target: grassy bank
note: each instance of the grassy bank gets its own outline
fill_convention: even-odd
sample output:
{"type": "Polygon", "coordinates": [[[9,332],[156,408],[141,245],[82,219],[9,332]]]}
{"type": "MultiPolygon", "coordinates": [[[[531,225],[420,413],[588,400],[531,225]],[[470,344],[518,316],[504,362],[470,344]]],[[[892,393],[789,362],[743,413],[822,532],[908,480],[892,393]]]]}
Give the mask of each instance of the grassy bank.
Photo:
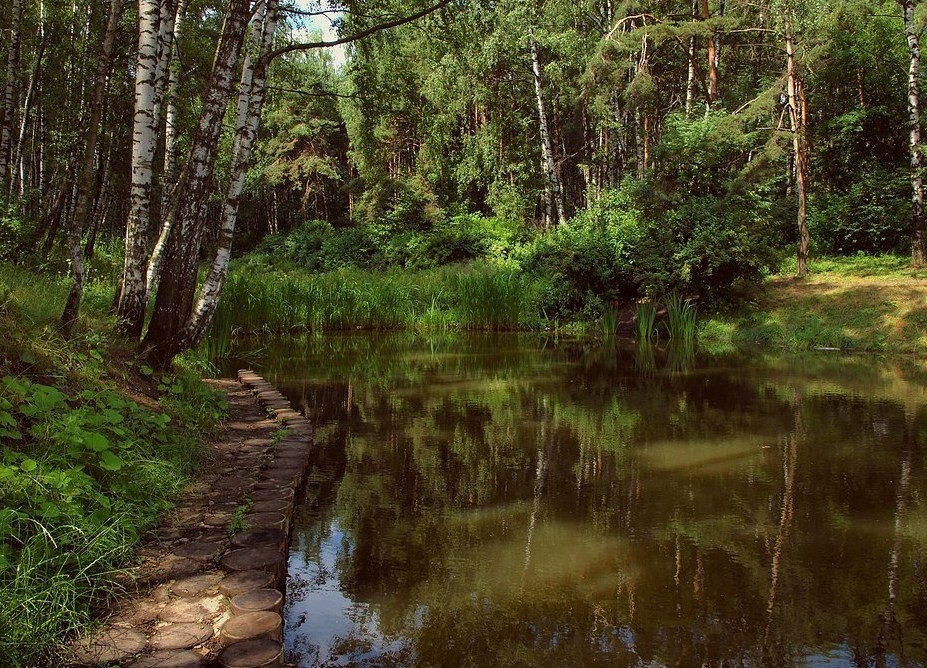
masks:
{"type": "MultiPolygon", "coordinates": [[[[347,269],[314,275],[300,270],[273,269],[245,262],[238,265],[232,273],[213,328],[213,345],[224,350],[234,334],[265,332],[372,330],[564,330],[598,336],[615,325],[616,312],[592,295],[572,320],[555,320],[544,310],[548,295],[558,286],[511,266],[479,262],[418,271],[396,269],[382,272],[347,269]]],[[[698,305],[698,341],[703,348],[716,351],[763,348],[792,351],[832,348],[850,352],[914,353],[927,351],[927,272],[910,270],[907,257],[859,257],[813,260],[810,279],[793,279],[794,267],[786,263],[779,275],[769,277],[748,301],[733,311],[713,311],[711,305],[698,305]]],[[[666,337],[666,324],[650,323],[666,337]]]]}
{"type": "Polygon", "coordinates": [[[873,352],[923,355],[927,350],[927,271],[910,269],[908,258],[889,256],[877,257],[859,256],[847,258],[826,258],[810,262],[810,278],[800,280],[793,277],[794,267],[786,266],[780,275],[769,278],[753,303],[734,313],[703,318],[699,330],[699,345],[716,350],[736,348],[766,348],[792,351],[822,349],[836,349],[848,352],[873,352]]]}
{"type": "Polygon", "coordinates": [[[176,376],[156,378],[134,369],[130,345],[111,336],[114,324],[105,314],[113,291],[100,283],[89,287],[83,315],[73,337],[65,341],[54,327],[67,293],[68,283],[0,264],[0,386],[0,662],[0,666],[59,665],[56,645],[69,633],[90,623],[91,604],[118,587],[120,569],[131,563],[134,547],[145,529],[155,523],[196,470],[204,453],[201,436],[215,428],[222,413],[221,400],[202,383],[197,368],[181,363],[176,376]]]}

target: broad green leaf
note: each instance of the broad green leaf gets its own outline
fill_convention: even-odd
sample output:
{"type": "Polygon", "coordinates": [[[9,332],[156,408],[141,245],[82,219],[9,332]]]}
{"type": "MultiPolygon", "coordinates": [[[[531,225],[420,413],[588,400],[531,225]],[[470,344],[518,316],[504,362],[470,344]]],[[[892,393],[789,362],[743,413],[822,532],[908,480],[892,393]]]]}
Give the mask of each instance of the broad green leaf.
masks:
{"type": "Polygon", "coordinates": [[[94,432],[86,432],[83,436],[84,444],[91,450],[98,452],[102,452],[108,450],[110,447],[110,441],[105,435],[94,432]]]}
{"type": "Polygon", "coordinates": [[[20,465],[21,469],[26,472],[30,472],[35,471],[38,465],[36,461],[32,459],[25,459],[20,465]]]}
{"type": "Polygon", "coordinates": [[[123,466],[123,461],[110,450],[105,450],[100,455],[100,467],[109,471],[119,471],[123,466]]]}

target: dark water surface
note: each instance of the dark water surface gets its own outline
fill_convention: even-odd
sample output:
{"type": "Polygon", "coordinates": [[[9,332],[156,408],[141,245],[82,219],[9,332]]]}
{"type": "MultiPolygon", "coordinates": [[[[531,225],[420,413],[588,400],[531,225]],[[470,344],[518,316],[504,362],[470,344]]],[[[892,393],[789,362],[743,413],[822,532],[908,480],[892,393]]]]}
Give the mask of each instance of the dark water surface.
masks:
{"type": "Polygon", "coordinates": [[[317,447],[307,497],[295,522],[286,613],[288,655],[301,666],[927,666],[927,510],[924,444],[927,440],[927,392],[922,370],[877,360],[833,356],[702,360],[658,353],[654,361],[609,346],[589,347],[525,336],[352,336],[255,341],[258,352],[244,363],[272,380],[315,423],[317,447]]]}

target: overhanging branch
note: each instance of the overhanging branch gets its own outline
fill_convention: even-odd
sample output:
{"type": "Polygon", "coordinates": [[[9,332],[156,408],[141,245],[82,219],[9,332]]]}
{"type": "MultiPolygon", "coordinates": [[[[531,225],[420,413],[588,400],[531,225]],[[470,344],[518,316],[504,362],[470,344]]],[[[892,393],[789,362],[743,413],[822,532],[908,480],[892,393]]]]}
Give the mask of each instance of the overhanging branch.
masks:
{"type": "Polygon", "coordinates": [[[348,44],[378,32],[412,22],[424,17],[450,4],[451,0],[441,0],[433,5],[413,14],[378,24],[354,34],[334,40],[290,44],[279,48],[266,54],[261,60],[264,66],[278,56],[295,51],[331,47],[348,44]]]}

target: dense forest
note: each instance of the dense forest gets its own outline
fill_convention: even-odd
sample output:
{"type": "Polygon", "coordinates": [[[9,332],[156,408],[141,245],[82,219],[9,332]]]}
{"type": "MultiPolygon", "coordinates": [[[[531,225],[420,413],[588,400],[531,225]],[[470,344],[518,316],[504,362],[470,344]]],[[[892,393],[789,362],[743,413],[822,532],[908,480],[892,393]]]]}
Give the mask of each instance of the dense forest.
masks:
{"type": "MultiPolygon", "coordinates": [[[[71,272],[73,286],[61,320],[65,331],[76,320],[84,285],[99,278],[117,285],[113,303],[124,333],[140,339],[150,362],[161,367],[207,335],[226,284],[231,254],[251,253],[239,272],[263,277],[236,290],[250,292],[289,269],[318,274],[340,270],[420,272],[454,264],[474,284],[508,281],[548,323],[597,316],[640,299],[682,294],[712,304],[734,303],[790,256],[799,275],[806,274],[808,255],[912,254],[915,266],[925,262],[919,99],[919,39],[924,25],[915,1],[802,0],[580,1],[350,0],[341,3],[184,0],[47,3],[42,0],[13,0],[0,20],[4,62],[0,100],[0,259],[71,272]]],[[[462,284],[446,273],[419,281],[462,284]]],[[[522,326],[518,317],[485,325],[522,326]]]]}

